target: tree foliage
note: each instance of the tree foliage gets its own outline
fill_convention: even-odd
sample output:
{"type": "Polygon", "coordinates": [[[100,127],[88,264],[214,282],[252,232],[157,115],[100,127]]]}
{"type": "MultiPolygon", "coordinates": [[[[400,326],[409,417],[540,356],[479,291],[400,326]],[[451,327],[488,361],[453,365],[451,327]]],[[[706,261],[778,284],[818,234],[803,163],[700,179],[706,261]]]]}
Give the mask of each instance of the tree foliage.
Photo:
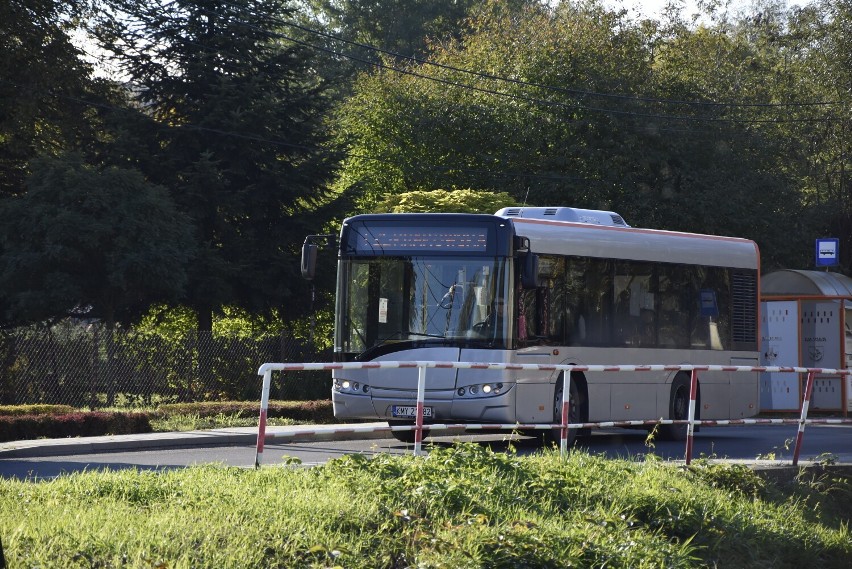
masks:
{"type": "Polygon", "coordinates": [[[376,206],[376,212],[406,213],[468,213],[491,214],[504,207],[519,205],[513,198],[506,193],[497,193],[464,189],[447,190],[439,189],[428,191],[415,191],[407,192],[397,195],[390,195],[376,206]]]}
{"type": "Polygon", "coordinates": [[[328,198],[327,183],[334,166],[334,154],[323,148],[322,113],[325,107],[324,88],[311,68],[311,53],[301,46],[281,39],[276,31],[291,14],[283,0],[191,0],[144,2],[113,0],[116,12],[102,19],[93,32],[130,79],[157,129],[152,133],[156,140],[145,174],[170,190],[180,210],[192,219],[196,253],[190,264],[186,303],[197,311],[201,330],[210,330],[213,311],[226,304],[264,313],[286,304],[289,312],[298,313],[299,303],[286,302],[299,292],[297,244],[317,220],[311,213],[328,198]]]}
{"type": "MultiPolygon", "coordinates": [[[[279,321],[309,316],[308,287],[298,277],[298,248],[306,234],[329,232],[347,214],[368,211],[494,211],[508,202],[617,210],[635,225],[749,237],[761,244],[763,268],[811,266],[814,237],[838,236],[844,271],[852,270],[852,163],[852,5],[846,0],[818,0],[799,8],[763,0],[736,14],[726,2],[699,2],[707,18],[691,21],[679,2],[671,2],[661,20],[639,20],[598,0],[547,2],[534,1],[262,0],[10,0],[0,6],[0,206],[3,215],[0,305],[5,324],[57,317],[84,305],[102,317],[126,322],[156,299],[190,306],[201,329],[209,330],[222,307],[279,321]],[[159,270],[135,274],[130,267],[88,270],[80,259],[97,260],[110,250],[154,264],[133,210],[144,196],[162,216],[190,231],[189,239],[164,231],[183,245],[179,255],[167,246],[164,264],[178,277],[167,287],[159,270]],[[111,59],[123,83],[96,79],[71,33],[84,23],[111,59]],[[115,226],[95,203],[109,204],[128,226],[115,226]]],[[[323,263],[316,285],[323,305],[331,299],[333,263],[323,263]]]]}
{"type": "Polygon", "coordinates": [[[516,200],[539,205],[568,205],[616,210],[641,226],[750,237],[762,245],[766,267],[805,264],[813,231],[819,231],[821,210],[809,206],[801,185],[808,169],[805,149],[788,141],[794,119],[810,120],[809,109],[795,102],[820,98],[790,48],[795,38],[786,37],[787,24],[771,16],[734,26],[724,17],[716,27],[674,25],[632,20],[595,2],[525,6],[517,13],[496,0],[484,4],[470,22],[470,33],[452,44],[431,47],[427,63],[407,65],[402,72],[387,69],[359,77],[354,94],[340,110],[338,124],[350,151],[339,180],[341,187],[359,191],[365,208],[388,194],[401,194],[425,188],[470,187],[509,193],[516,200]]]}
{"type": "Polygon", "coordinates": [[[118,321],[130,321],[153,302],[179,299],[187,282],[185,267],[192,250],[188,220],[178,212],[165,189],[147,182],[138,172],[112,167],[100,170],[83,163],[80,156],[72,154],[64,157],[37,159],[33,164],[26,191],[22,196],[6,200],[0,208],[0,290],[7,306],[6,322],[27,323],[73,315],[83,318],[100,318],[110,325],[118,321]]]}
{"type": "Polygon", "coordinates": [[[82,54],[71,42],[70,32],[85,7],[83,1],[35,0],[6,0],[0,4],[0,196],[23,193],[28,162],[41,152],[57,152],[80,144],[91,136],[88,119],[92,111],[80,100],[92,94],[94,82],[91,76],[91,69],[82,59],[82,54]]]}
{"type": "MultiPolygon", "coordinates": [[[[307,4],[315,19],[325,24],[324,28],[332,31],[339,37],[345,40],[373,46],[406,57],[415,57],[424,54],[430,41],[442,41],[448,38],[459,37],[463,22],[469,10],[478,3],[474,0],[307,0],[307,4]]],[[[373,62],[381,61],[380,53],[368,51],[359,54],[373,62]]]]}

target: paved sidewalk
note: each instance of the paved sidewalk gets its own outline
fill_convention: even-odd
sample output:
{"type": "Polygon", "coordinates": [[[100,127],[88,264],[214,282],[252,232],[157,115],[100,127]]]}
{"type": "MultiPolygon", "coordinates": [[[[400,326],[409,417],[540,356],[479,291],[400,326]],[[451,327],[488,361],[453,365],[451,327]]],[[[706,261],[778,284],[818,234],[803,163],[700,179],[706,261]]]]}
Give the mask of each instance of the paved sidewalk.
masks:
{"type": "MultiPolygon", "coordinates": [[[[168,448],[205,447],[257,444],[257,427],[236,427],[198,431],[173,432],[52,439],[28,440],[0,443],[0,459],[72,455],[132,450],[148,450],[168,448]]],[[[362,432],[368,428],[387,427],[387,422],[374,423],[277,426],[268,426],[266,430],[268,445],[271,434],[277,442],[281,440],[307,438],[322,440],[343,440],[387,438],[391,436],[388,431],[362,432]]]]}

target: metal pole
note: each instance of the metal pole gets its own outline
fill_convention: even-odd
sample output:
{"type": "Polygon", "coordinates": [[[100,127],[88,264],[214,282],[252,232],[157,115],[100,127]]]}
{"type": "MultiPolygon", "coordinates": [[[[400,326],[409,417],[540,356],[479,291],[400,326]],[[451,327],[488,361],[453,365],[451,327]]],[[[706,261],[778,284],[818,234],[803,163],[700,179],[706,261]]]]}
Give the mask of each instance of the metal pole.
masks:
{"type": "Polygon", "coordinates": [[[416,412],[415,431],[414,454],[416,456],[422,454],[421,450],[423,434],[423,418],[425,394],[425,384],[426,366],[418,362],[418,380],[417,401],[416,412]]]}
{"type": "Polygon", "coordinates": [[[271,379],[272,370],[266,369],[263,374],[263,381],[261,402],[256,449],[255,467],[260,468],[262,461],[262,457],[264,448],[265,436],[271,379]]]}
{"type": "Polygon", "coordinates": [[[792,465],[797,466],[799,458],[807,416],[809,408],[810,399],[812,392],[816,371],[811,369],[808,373],[807,378],[806,388],[802,404],[801,412],[797,436],[795,445],[792,465]]]}
{"type": "Polygon", "coordinates": [[[688,411],[687,436],[686,447],[686,453],[685,462],[688,467],[691,463],[693,450],[694,419],[695,417],[696,405],[697,387],[698,383],[697,379],[698,373],[696,369],[693,369],[691,373],[690,395],[690,399],[688,411]]]}
{"type": "Polygon", "coordinates": [[[570,400],[571,372],[563,372],[563,379],[562,407],[561,418],[560,441],[560,455],[563,456],[567,453],[568,425],[570,421],[570,400]]]}
{"type": "Polygon", "coordinates": [[[310,289],[310,315],[311,313],[310,322],[310,339],[312,346],[316,346],[315,336],[316,322],[316,314],[314,309],[315,299],[315,285],[311,282],[310,289]]]}

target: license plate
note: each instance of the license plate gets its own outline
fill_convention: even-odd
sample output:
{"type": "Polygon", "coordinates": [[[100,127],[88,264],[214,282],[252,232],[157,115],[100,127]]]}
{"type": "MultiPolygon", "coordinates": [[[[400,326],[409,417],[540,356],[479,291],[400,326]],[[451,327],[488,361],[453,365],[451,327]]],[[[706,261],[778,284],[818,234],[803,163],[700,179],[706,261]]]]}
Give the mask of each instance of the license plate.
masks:
{"type": "MultiPolygon", "coordinates": [[[[397,417],[416,418],[417,406],[402,406],[394,405],[392,408],[392,413],[393,417],[397,417]]],[[[423,411],[423,418],[432,418],[432,407],[424,406],[423,411]]]]}

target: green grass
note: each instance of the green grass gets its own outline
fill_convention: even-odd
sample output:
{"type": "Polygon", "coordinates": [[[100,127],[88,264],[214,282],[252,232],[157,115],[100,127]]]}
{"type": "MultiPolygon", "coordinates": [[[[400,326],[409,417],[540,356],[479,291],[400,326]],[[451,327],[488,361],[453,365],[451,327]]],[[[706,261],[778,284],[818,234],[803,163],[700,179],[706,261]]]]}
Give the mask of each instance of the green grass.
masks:
{"type": "Polygon", "coordinates": [[[852,562],[852,540],[847,523],[852,497],[848,481],[828,478],[801,479],[784,488],[765,482],[745,467],[701,462],[686,470],[658,461],[636,462],[606,459],[574,451],[567,459],[551,451],[532,456],[498,453],[472,443],[433,449],[428,457],[381,455],[373,459],[355,455],[313,469],[269,467],[257,471],[211,466],[157,473],[132,471],[78,473],[47,481],[0,481],[0,531],[9,567],[336,567],[357,568],[684,567],[849,567],[852,562]]]}

